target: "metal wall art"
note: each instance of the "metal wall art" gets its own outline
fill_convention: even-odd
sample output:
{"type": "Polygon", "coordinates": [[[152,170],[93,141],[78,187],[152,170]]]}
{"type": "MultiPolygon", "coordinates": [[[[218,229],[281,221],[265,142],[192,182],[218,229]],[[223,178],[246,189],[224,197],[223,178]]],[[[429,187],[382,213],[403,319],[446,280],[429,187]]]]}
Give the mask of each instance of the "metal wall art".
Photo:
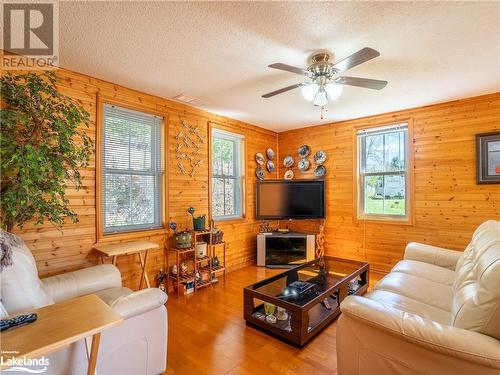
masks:
{"type": "Polygon", "coordinates": [[[183,174],[189,175],[190,177],[194,178],[198,172],[198,168],[203,165],[204,160],[199,157],[202,145],[206,144],[207,138],[201,134],[199,128],[196,126],[191,126],[186,120],[181,120],[181,128],[175,137],[176,141],[176,157],[179,161],[178,166],[179,171],[183,174]]]}

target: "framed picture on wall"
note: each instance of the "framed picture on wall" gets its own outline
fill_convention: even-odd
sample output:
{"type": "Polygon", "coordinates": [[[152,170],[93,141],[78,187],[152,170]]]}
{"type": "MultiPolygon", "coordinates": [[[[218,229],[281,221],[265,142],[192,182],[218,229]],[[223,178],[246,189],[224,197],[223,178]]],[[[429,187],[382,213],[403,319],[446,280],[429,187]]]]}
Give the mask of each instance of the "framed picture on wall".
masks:
{"type": "Polygon", "coordinates": [[[476,137],[477,165],[477,184],[500,183],[500,132],[491,132],[493,133],[478,134],[476,137]]]}

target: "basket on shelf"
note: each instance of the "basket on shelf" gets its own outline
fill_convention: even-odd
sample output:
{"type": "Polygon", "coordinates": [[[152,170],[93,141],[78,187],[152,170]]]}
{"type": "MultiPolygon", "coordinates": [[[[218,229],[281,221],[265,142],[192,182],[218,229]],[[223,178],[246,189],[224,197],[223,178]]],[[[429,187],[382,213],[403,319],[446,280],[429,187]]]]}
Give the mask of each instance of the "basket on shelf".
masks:
{"type": "Polygon", "coordinates": [[[216,244],[223,242],[223,231],[219,230],[216,231],[218,232],[213,233],[212,236],[213,243],[216,244]]]}
{"type": "Polygon", "coordinates": [[[188,231],[184,231],[184,232],[175,233],[174,238],[175,236],[175,244],[176,248],[181,249],[186,249],[192,247],[192,232],[188,231]]]}
{"type": "MultiPolygon", "coordinates": [[[[224,242],[223,241],[223,231],[219,230],[217,230],[212,232],[212,244],[216,244],[224,242]]],[[[205,242],[210,243],[210,234],[205,234],[204,236],[203,234],[203,239],[205,242]]]]}

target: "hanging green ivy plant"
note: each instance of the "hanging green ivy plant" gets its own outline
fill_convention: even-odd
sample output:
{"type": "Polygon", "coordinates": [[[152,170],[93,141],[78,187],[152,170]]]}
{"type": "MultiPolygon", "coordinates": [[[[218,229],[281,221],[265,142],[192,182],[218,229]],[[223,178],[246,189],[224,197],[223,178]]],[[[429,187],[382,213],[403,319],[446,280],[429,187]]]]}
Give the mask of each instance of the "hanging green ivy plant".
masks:
{"type": "Polygon", "coordinates": [[[16,226],[22,227],[24,223],[32,220],[41,225],[46,219],[60,229],[68,217],[74,222],[78,221],[76,213],[69,208],[69,201],[66,197],[65,192],[70,183],[80,190],[82,183],[79,169],[87,166],[93,151],[93,142],[84,130],[89,127],[90,115],[83,107],[69,97],[58,92],[56,87],[57,77],[52,71],[39,74],[32,73],[20,74],[5,74],[0,79],[0,91],[2,100],[1,113],[0,155],[1,169],[1,211],[2,227],[10,231],[16,226]]]}

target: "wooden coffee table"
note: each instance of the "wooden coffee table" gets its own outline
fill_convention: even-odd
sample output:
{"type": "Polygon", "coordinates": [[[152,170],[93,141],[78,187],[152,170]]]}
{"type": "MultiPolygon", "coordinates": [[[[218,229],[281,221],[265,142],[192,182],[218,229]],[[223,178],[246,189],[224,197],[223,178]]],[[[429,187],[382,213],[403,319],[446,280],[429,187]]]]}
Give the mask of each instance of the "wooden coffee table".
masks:
{"type": "Polygon", "coordinates": [[[298,266],[244,288],[244,317],[247,324],[252,326],[299,346],[304,345],[340,314],[340,304],[344,298],[350,294],[362,295],[368,290],[369,276],[369,263],[325,256],[298,266]],[[281,320],[266,316],[264,302],[268,305],[268,313],[274,309],[272,305],[284,309],[286,314],[274,312],[274,317],[279,316],[281,320]]]}

